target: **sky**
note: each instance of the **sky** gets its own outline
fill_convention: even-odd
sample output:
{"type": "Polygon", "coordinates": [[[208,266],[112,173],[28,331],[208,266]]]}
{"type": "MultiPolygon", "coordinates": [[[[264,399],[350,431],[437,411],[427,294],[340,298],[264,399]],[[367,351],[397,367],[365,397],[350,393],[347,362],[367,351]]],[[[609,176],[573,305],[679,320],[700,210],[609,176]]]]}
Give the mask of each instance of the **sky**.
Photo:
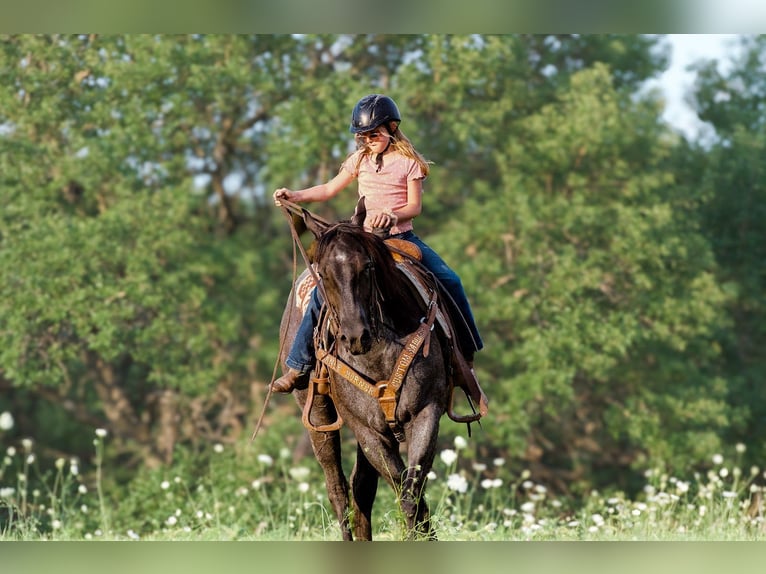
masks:
{"type": "Polygon", "coordinates": [[[728,59],[736,53],[736,44],[737,34],[667,34],[672,50],[669,69],[658,79],[648,84],[659,87],[664,93],[666,100],[666,107],[663,118],[690,138],[700,137],[705,132],[705,124],[698,119],[692,109],[684,102],[685,95],[693,86],[694,74],[684,69],[699,59],[717,59],[724,70],[728,59]]]}

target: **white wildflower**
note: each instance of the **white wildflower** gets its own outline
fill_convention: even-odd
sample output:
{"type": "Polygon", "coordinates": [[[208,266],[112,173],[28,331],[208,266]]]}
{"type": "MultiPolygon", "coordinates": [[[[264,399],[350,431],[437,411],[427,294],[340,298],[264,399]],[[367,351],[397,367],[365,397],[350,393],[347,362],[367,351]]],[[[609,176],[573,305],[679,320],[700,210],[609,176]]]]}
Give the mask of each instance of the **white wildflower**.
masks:
{"type": "Polygon", "coordinates": [[[220,443],[216,443],[213,447],[214,452],[218,453],[222,453],[224,450],[224,446],[221,444],[220,443]]]}
{"type": "Polygon", "coordinates": [[[487,469],[487,465],[483,463],[474,462],[472,465],[473,470],[480,473],[485,471],[487,469]]]}
{"type": "Polygon", "coordinates": [[[178,521],[176,516],[172,515],[167,518],[166,523],[167,525],[172,526],[176,525],[178,521]]]}
{"type": "Polygon", "coordinates": [[[107,430],[102,428],[97,428],[95,431],[96,436],[100,438],[103,438],[107,436],[107,430]]]}
{"type": "Polygon", "coordinates": [[[452,473],[447,478],[447,486],[450,490],[461,493],[465,493],[468,488],[468,484],[466,479],[461,475],[456,473],[452,473]]]}
{"type": "Polygon", "coordinates": [[[457,450],[459,450],[467,447],[467,442],[465,438],[459,435],[454,438],[454,445],[457,450]]]}
{"type": "Polygon", "coordinates": [[[443,462],[448,466],[452,465],[457,459],[457,452],[451,449],[445,449],[440,453],[440,457],[443,462]]]}
{"type": "Polygon", "coordinates": [[[5,431],[12,429],[14,425],[14,418],[10,412],[5,411],[5,412],[0,413],[0,430],[5,431]]]}
{"type": "Polygon", "coordinates": [[[712,462],[717,465],[719,465],[723,463],[724,457],[720,454],[714,454],[712,457],[712,462]]]}
{"type": "Polygon", "coordinates": [[[170,486],[170,485],[169,481],[165,480],[161,482],[160,487],[163,490],[167,490],[170,486]]]}
{"type": "Polygon", "coordinates": [[[746,450],[746,445],[743,443],[737,443],[735,447],[737,453],[741,454],[745,452],[746,450]]]}
{"type": "Polygon", "coordinates": [[[270,466],[274,463],[273,459],[270,455],[266,454],[259,454],[257,458],[260,463],[263,464],[267,466],[270,466]]]}
{"type": "Polygon", "coordinates": [[[300,482],[298,486],[298,488],[299,492],[304,493],[308,492],[310,488],[310,487],[309,483],[305,482],[300,482]]]}
{"type": "Polygon", "coordinates": [[[86,494],[88,491],[87,487],[84,484],[80,484],[78,487],[78,492],[81,494],[86,494]]]}
{"type": "Polygon", "coordinates": [[[297,467],[290,468],[288,472],[292,479],[299,481],[305,481],[310,474],[310,469],[306,467],[301,466],[297,467]]]}
{"type": "Polygon", "coordinates": [[[520,508],[522,512],[530,514],[534,512],[535,510],[535,503],[533,502],[528,501],[528,502],[523,503],[520,508]]]}
{"type": "Polygon", "coordinates": [[[437,478],[437,474],[432,470],[427,475],[427,479],[430,480],[434,480],[437,478]]]}

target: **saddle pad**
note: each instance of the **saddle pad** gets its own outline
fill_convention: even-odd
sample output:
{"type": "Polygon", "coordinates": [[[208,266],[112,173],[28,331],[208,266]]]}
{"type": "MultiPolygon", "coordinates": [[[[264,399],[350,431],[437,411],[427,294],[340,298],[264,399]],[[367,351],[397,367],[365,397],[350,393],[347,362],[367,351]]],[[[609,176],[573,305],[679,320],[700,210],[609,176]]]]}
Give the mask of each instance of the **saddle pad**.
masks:
{"type": "Polygon", "coordinates": [[[308,271],[310,270],[306,268],[296,281],[295,290],[295,304],[301,311],[302,315],[304,315],[309,304],[313,290],[316,285],[316,282],[313,274],[308,271]]]}

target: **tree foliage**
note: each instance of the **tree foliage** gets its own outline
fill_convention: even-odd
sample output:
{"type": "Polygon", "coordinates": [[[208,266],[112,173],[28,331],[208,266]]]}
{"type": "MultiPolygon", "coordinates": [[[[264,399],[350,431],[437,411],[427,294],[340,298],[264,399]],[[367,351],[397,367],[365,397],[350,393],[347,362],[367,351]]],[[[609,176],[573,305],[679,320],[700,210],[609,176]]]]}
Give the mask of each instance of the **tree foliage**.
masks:
{"type": "MultiPolygon", "coordinates": [[[[269,197],[276,186],[303,187],[331,179],[350,149],[348,121],[353,104],[366,93],[384,92],[394,97],[403,113],[402,129],[433,164],[416,230],[452,264],[464,281],[487,346],[476,360],[483,386],[493,401],[478,447],[502,455],[563,490],[613,482],[629,488],[635,471],[649,464],[686,468],[762,429],[764,364],[757,351],[763,339],[763,236],[757,223],[763,208],[763,39],[749,39],[745,55],[727,76],[701,64],[696,95],[701,117],[713,124],[721,139],[710,149],[682,140],[660,121],[660,103],[639,88],[668,64],[661,36],[517,35],[21,36],[0,40],[0,178],[4,208],[0,214],[0,410],[14,410],[17,436],[34,435],[52,451],[76,454],[93,426],[108,428],[117,439],[116,454],[161,465],[180,447],[239,438],[260,410],[277,351],[278,323],[293,274],[289,233],[269,197]]],[[[355,202],[352,189],[314,210],[329,218],[347,217],[355,202]]]]}

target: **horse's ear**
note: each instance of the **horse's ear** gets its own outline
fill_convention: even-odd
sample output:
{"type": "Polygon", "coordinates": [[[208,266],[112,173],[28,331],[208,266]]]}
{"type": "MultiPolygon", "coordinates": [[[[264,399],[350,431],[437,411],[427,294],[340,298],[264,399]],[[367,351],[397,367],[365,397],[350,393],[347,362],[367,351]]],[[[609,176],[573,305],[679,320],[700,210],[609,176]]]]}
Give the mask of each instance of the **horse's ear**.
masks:
{"type": "Polygon", "coordinates": [[[317,239],[326,231],[327,227],[327,223],[316,218],[306,209],[302,209],[302,218],[308,229],[317,239]]]}
{"type": "Polygon", "coordinates": [[[365,197],[361,196],[356,206],[354,214],[351,220],[351,223],[360,227],[363,227],[366,216],[366,212],[365,197]]]}

